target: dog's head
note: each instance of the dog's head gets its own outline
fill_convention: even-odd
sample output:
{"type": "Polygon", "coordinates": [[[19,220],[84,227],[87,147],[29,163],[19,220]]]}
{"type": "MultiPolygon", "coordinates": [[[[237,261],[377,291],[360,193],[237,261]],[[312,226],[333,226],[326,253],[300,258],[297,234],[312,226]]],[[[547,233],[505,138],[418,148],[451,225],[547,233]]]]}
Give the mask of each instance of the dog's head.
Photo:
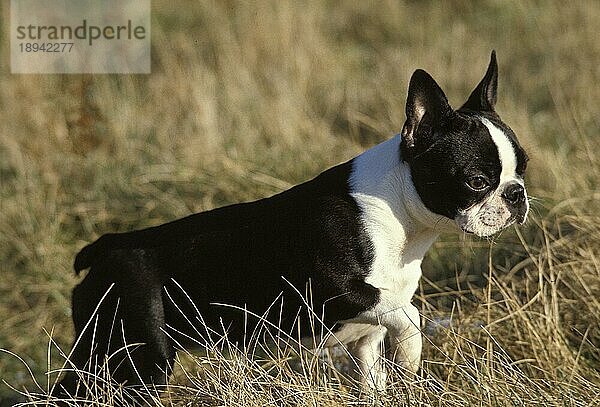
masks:
{"type": "Polygon", "coordinates": [[[463,231],[481,236],[489,236],[516,222],[523,223],[527,216],[529,205],[523,179],[528,159],[527,155],[518,142],[514,133],[500,118],[494,109],[497,96],[497,81],[498,71],[495,53],[492,52],[490,64],[485,75],[463,106],[456,111],[451,108],[443,91],[429,74],[422,70],[415,71],[410,82],[406,107],[407,121],[402,129],[401,158],[409,164],[414,185],[423,203],[430,211],[454,220],[463,231]]]}

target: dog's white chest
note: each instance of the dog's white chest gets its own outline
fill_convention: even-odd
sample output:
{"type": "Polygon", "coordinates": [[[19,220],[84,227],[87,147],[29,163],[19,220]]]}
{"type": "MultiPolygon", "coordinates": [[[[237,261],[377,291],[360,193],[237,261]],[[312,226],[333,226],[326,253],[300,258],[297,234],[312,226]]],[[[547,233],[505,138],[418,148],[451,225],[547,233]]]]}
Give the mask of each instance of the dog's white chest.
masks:
{"type": "Polygon", "coordinates": [[[365,280],[369,284],[381,290],[381,295],[393,297],[396,302],[406,304],[410,302],[413,295],[418,287],[419,280],[421,276],[421,260],[415,260],[407,264],[391,264],[383,261],[374,263],[373,268],[365,280]]]}
{"type": "Polygon", "coordinates": [[[414,189],[408,168],[400,161],[399,148],[399,136],[369,150],[355,160],[351,186],[353,190],[351,194],[361,209],[361,219],[372,244],[374,259],[365,282],[379,289],[382,303],[388,303],[390,307],[409,304],[421,278],[421,263],[425,253],[440,233],[429,228],[423,228],[411,207],[423,207],[419,197],[414,189]]]}
{"type": "Polygon", "coordinates": [[[359,193],[353,194],[363,213],[363,222],[373,246],[374,259],[365,282],[381,290],[381,295],[402,303],[409,303],[418,285],[421,274],[421,261],[426,251],[436,236],[432,236],[430,240],[419,236],[407,236],[406,224],[402,224],[386,201],[380,198],[359,193]]]}

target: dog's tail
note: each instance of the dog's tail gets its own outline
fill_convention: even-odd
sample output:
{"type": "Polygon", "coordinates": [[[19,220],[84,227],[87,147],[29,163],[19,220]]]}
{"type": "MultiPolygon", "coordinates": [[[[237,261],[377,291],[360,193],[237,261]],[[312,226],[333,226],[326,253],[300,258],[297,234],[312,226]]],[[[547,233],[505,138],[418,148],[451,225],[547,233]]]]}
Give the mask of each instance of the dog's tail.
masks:
{"type": "Polygon", "coordinates": [[[111,235],[107,234],[109,235],[104,235],[94,242],[86,246],[76,255],[73,267],[77,276],[83,270],[88,268],[92,266],[93,259],[101,256],[109,250],[109,246],[108,241],[111,235]]]}

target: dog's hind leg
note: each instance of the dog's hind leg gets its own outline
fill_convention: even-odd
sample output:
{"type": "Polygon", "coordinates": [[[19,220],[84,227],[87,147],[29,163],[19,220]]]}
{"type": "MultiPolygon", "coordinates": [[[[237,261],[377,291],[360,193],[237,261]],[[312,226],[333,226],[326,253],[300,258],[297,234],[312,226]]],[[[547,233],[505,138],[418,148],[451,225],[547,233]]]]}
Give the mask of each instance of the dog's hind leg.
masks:
{"type": "MultiPolygon", "coordinates": [[[[126,255],[115,256],[98,267],[92,269],[84,279],[73,291],[73,318],[76,334],[76,341],[69,360],[82,372],[78,374],[98,373],[100,367],[106,360],[112,380],[129,385],[165,384],[171,371],[175,353],[173,346],[164,332],[165,322],[161,291],[163,286],[158,274],[151,267],[143,253],[133,253],[129,250],[126,255]]],[[[69,371],[60,385],[71,394],[75,393],[79,375],[69,371]]]]}
{"type": "Polygon", "coordinates": [[[126,355],[125,366],[120,366],[115,372],[115,377],[120,383],[125,381],[129,384],[142,385],[149,384],[162,385],[166,383],[171,372],[175,354],[173,345],[165,332],[166,325],[162,294],[164,282],[161,277],[160,271],[142,250],[135,250],[128,253],[125,264],[125,272],[118,275],[118,290],[120,298],[120,318],[117,322],[116,330],[119,337],[118,343],[123,346],[122,351],[126,355]]]}
{"type": "Polygon", "coordinates": [[[75,338],[73,346],[65,366],[66,374],[59,384],[53,388],[53,394],[63,396],[74,395],[83,391],[77,389],[81,379],[91,381],[91,375],[96,375],[100,373],[98,369],[102,364],[110,346],[111,337],[110,333],[113,322],[118,314],[118,298],[114,283],[102,269],[92,269],[82,281],[72,291],[72,316],[74,324],[75,338]]]}

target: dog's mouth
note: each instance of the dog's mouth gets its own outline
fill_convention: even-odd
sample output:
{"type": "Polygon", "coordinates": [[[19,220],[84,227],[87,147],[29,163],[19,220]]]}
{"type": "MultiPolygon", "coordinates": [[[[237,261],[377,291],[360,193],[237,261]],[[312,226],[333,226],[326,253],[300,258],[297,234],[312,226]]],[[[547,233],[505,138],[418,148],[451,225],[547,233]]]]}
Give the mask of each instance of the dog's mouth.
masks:
{"type": "Polygon", "coordinates": [[[472,234],[481,237],[489,237],[509,227],[517,222],[521,223],[525,219],[517,214],[511,214],[506,220],[493,222],[495,221],[479,213],[474,217],[470,217],[465,213],[456,216],[455,220],[459,228],[466,234],[472,234]]]}
{"type": "Polygon", "coordinates": [[[514,220],[503,225],[489,224],[482,222],[477,226],[468,225],[460,226],[461,230],[467,234],[471,234],[475,235],[479,237],[488,237],[493,235],[507,228],[512,225],[514,222],[514,220]]]}
{"type": "Polygon", "coordinates": [[[461,217],[456,219],[457,224],[462,231],[467,234],[472,234],[481,237],[489,237],[517,223],[521,225],[526,221],[526,217],[522,215],[515,215],[510,216],[504,223],[495,223],[487,222],[486,220],[479,217],[476,221],[465,221],[465,218],[461,217]]]}

